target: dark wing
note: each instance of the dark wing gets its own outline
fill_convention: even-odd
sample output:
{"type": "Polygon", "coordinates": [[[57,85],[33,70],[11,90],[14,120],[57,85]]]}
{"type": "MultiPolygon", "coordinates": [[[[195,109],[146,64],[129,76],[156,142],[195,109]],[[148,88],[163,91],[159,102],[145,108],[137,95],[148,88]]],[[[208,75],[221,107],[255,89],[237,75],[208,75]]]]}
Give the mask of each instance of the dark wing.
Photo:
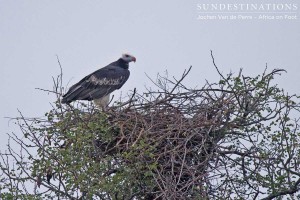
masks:
{"type": "Polygon", "coordinates": [[[117,89],[121,88],[126,81],[128,80],[130,73],[128,69],[124,69],[120,67],[112,65],[107,66],[98,70],[84,78],[76,84],[71,87],[67,93],[63,96],[62,103],[69,103],[76,100],[89,100],[98,99],[112,92],[117,89]]]}

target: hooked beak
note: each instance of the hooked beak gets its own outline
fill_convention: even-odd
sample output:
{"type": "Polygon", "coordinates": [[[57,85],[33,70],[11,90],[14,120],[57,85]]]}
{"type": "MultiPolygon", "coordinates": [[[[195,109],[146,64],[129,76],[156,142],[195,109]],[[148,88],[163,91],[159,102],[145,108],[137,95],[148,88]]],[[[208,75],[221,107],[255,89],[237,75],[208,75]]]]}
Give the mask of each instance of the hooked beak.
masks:
{"type": "Polygon", "coordinates": [[[132,57],[132,61],[135,62],[136,62],[136,58],[134,57],[132,57]]]}

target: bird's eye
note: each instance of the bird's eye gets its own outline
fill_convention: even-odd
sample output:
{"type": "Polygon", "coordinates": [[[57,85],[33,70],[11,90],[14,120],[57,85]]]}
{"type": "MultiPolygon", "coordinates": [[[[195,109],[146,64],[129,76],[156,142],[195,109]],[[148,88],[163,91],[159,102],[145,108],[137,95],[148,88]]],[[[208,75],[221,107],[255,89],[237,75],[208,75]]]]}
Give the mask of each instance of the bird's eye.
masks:
{"type": "Polygon", "coordinates": [[[129,57],[129,55],[125,55],[125,57],[129,57]]]}

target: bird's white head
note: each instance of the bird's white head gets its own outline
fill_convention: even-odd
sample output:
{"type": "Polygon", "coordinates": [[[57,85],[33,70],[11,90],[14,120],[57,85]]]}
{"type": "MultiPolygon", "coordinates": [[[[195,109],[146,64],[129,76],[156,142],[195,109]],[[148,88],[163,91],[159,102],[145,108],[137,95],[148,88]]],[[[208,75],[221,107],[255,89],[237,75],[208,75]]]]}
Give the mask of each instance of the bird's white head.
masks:
{"type": "Polygon", "coordinates": [[[124,61],[129,62],[127,63],[134,61],[132,62],[136,62],[136,58],[133,56],[129,54],[125,53],[121,55],[123,56],[121,57],[124,61]]]}

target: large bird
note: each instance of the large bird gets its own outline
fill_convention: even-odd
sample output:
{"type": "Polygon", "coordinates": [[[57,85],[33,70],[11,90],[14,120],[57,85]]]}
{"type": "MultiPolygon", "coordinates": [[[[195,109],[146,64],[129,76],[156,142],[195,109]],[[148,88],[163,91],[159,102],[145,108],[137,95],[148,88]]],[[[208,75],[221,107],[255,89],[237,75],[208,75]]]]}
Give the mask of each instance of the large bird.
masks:
{"type": "Polygon", "coordinates": [[[103,109],[107,107],[110,98],[109,95],[114,91],[121,88],[128,79],[130,75],[129,67],[129,63],[133,61],[136,62],[136,58],[134,56],[127,54],[123,54],[121,58],[98,70],[85,77],[77,83],[71,87],[67,93],[63,96],[62,103],[66,103],[68,104],[76,100],[87,100],[89,101],[94,100],[95,104],[103,109]]]}

